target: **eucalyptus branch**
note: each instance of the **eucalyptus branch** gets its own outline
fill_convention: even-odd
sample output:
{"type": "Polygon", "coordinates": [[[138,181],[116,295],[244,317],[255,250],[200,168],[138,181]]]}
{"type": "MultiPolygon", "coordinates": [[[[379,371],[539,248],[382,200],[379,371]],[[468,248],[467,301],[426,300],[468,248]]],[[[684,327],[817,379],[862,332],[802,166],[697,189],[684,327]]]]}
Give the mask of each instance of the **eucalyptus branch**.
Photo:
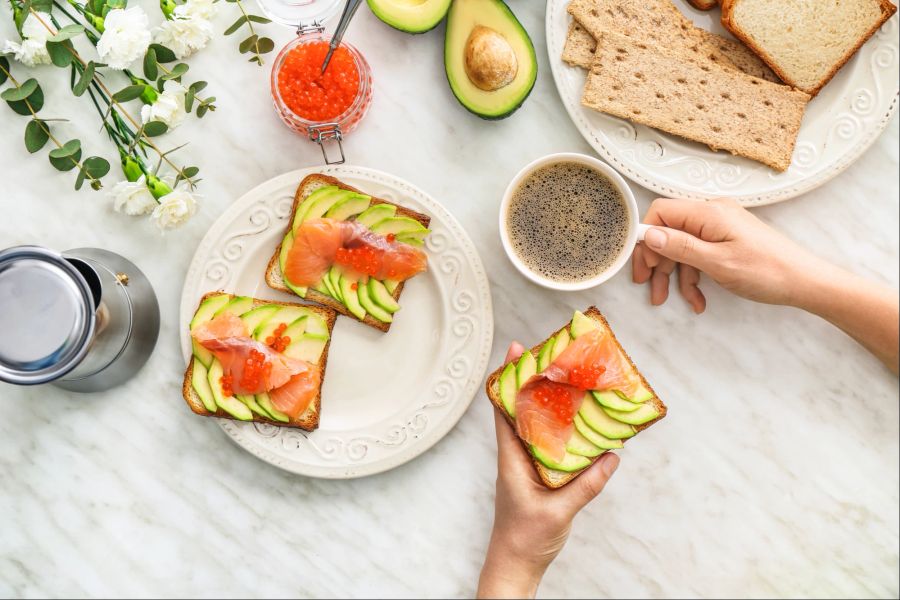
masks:
{"type": "Polygon", "coordinates": [[[253,55],[248,62],[255,62],[262,67],[263,63],[262,54],[266,54],[270,52],[274,49],[274,41],[267,37],[260,37],[256,32],[252,23],[266,24],[272,22],[268,19],[254,14],[248,14],[243,5],[242,0],[226,0],[226,1],[237,5],[242,15],[223,33],[227,36],[235,32],[246,24],[251,35],[239,44],[239,53],[244,54],[252,51],[253,55]]]}

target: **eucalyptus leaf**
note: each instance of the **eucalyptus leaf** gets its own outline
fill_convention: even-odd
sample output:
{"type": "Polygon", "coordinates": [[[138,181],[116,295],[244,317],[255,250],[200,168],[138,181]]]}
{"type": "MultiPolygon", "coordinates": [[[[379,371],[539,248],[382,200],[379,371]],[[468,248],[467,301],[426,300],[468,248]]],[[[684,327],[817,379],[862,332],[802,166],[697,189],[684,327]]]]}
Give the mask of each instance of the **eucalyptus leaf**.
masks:
{"type": "Polygon", "coordinates": [[[199,92],[206,88],[208,84],[206,81],[198,81],[193,83],[189,86],[189,90],[195,93],[199,92]]]}
{"type": "Polygon", "coordinates": [[[191,166],[183,169],[182,172],[183,176],[187,178],[192,178],[196,176],[199,172],[199,168],[195,166],[191,166]]]}
{"type": "Polygon", "coordinates": [[[260,36],[254,34],[244,40],[240,43],[239,48],[240,53],[246,53],[252,49],[257,42],[260,36]]]}
{"type": "Polygon", "coordinates": [[[27,125],[25,131],[25,144],[26,148],[29,153],[35,153],[44,147],[49,138],[48,129],[47,125],[38,119],[32,119],[27,125]]]}
{"type": "Polygon", "coordinates": [[[265,17],[260,16],[251,14],[247,18],[251,21],[256,23],[265,24],[271,23],[271,20],[265,17]]]}
{"type": "Polygon", "coordinates": [[[55,66],[63,68],[70,66],[74,60],[74,49],[70,41],[67,40],[59,42],[47,41],[46,48],[52,62],[55,66]]]}
{"type": "Polygon", "coordinates": [[[202,118],[206,113],[208,111],[208,107],[205,105],[201,104],[201,105],[197,107],[196,114],[197,118],[202,118]]]}
{"type": "Polygon", "coordinates": [[[234,33],[244,25],[248,20],[248,16],[242,15],[230,26],[225,30],[224,35],[230,35],[234,33]]]}
{"type": "Polygon", "coordinates": [[[195,98],[195,94],[193,90],[189,89],[185,95],[185,101],[184,103],[185,111],[189,113],[192,111],[195,98]]]}
{"type": "Polygon", "coordinates": [[[154,48],[149,48],[144,57],[143,62],[143,71],[146,78],[154,82],[158,78],[159,72],[156,51],[154,48]]]}
{"type": "Polygon", "coordinates": [[[144,85],[131,85],[113,94],[112,98],[118,102],[126,102],[140,97],[144,90],[144,85]]]}
{"type": "Polygon", "coordinates": [[[31,78],[21,84],[20,84],[18,88],[10,88],[0,93],[0,98],[9,102],[24,100],[34,93],[40,87],[36,79],[31,78]]]}
{"type": "Polygon", "coordinates": [[[38,12],[50,13],[52,9],[53,5],[53,0],[30,0],[24,3],[23,7],[25,14],[29,13],[31,8],[38,12]]]}
{"type": "Polygon", "coordinates": [[[80,190],[87,176],[87,174],[84,169],[80,169],[77,177],[75,183],[75,189],[76,191],[80,190]]]}
{"type": "Polygon", "coordinates": [[[80,146],[73,155],[62,157],[54,157],[51,150],[51,155],[49,156],[49,160],[52,166],[58,170],[63,171],[68,171],[78,166],[78,163],[81,157],[82,152],[80,146]]]}
{"type": "Polygon", "coordinates": [[[81,143],[79,139],[74,139],[67,142],[60,147],[51,150],[49,154],[51,158],[63,158],[71,156],[77,153],[80,155],[81,147],[81,143]]]}
{"type": "Polygon", "coordinates": [[[175,62],[177,58],[173,51],[160,44],[154,43],[149,46],[155,53],[157,62],[165,64],[171,62],[175,62]]]}
{"type": "Polygon", "coordinates": [[[40,111],[44,104],[44,96],[42,88],[38,87],[27,99],[18,101],[9,101],[7,102],[10,108],[17,113],[24,116],[30,116],[32,112],[36,113],[40,111]]]}
{"type": "Polygon", "coordinates": [[[273,40],[267,37],[263,37],[258,40],[256,47],[258,54],[263,54],[271,52],[274,48],[274,44],[273,40]]]}
{"type": "Polygon", "coordinates": [[[0,85],[3,85],[7,81],[8,77],[7,73],[8,73],[10,69],[10,65],[8,59],[4,56],[0,56],[0,85]]]}
{"type": "Polygon", "coordinates": [[[83,168],[87,175],[94,179],[98,179],[106,175],[110,169],[110,163],[104,158],[96,156],[91,156],[82,163],[83,168]]]}
{"type": "Polygon", "coordinates": [[[76,37],[85,31],[84,27],[78,24],[69,24],[58,30],[56,34],[47,38],[50,42],[61,42],[76,37]]]}
{"type": "Polygon", "coordinates": [[[73,94],[79,97],[84,94],[87,89],[94,78],[96,68],[96,64],[93,62],[89,62],[78,80],[72,88],[73,94]]]}
{"type": "Polygon", "coordinates": [[[144,134],[148,137],[156,137],[164,134],[169,130],[168,126],[164,123],[160,121],[152,121],[147,123],[143,126],[143,130],[144,134]]]}
{"type": "Polygon", "coordinates": [[[174,66],[169,72],[162,76],[162,80],[174,80],[178,79],[184,75],[189,70],[189,66],[185,63],[179,63],[174,66]]]}

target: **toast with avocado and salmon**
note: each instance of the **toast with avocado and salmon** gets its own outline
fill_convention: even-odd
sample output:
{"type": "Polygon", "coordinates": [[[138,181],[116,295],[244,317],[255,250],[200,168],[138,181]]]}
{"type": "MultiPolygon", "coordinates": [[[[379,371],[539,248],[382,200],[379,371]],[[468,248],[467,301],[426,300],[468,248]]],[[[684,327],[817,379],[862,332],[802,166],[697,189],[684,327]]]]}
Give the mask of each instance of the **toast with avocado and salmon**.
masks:
{"type": "Polygon", "coordinates": [[[583,313],[576,311],[571,322],[540,344],[524,352],[520,358],[501,367],[490,375],[486,384],[487,396],[513,428],[531,457],[541,481],[549,488],[559,488],[572,481],[606,451],[622,448],[625,441],[665,417],[667,409],[624,351],[602,314],[593,306],[583,313]]]}
{"type": "Polygon", "coordinates": [[[324,379],[332,331],[337,315],[333,310],[323,307],[271,301],[211,291],[202,298],[190,324],[192,355],[185,373],[182,391],[184,400],[197,415],[260,422],[312,431],[318,427],[321,407],[321,384],[324,379]]]}
{"type": "Polygon", "coordinates": [[[328,307],[385,332],[389,330],[395,314],[400,308],[399,300],[406,280],[426,270],[427,258],[422,248],[429,229],[430,217],[365,193],[327,175],[315,174],[304,177],[297,190],[285,235],[268,264],[265,281],[271,287],[328,307]]]}

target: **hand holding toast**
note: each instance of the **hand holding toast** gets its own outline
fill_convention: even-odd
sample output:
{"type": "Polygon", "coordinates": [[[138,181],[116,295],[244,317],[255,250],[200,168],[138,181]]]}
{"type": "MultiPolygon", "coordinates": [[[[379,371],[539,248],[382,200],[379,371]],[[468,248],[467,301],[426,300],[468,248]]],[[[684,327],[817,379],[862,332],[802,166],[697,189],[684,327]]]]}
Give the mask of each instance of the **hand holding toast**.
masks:
{"type": "MultiPolygon", "coordinates": [[[[517,436],[504,417],[495,408],[495,423],[498,451],[498,474],[496,488],[494,525],[489,547],[478,585],[478,598],[530,598],[534,596],[544,572],[566,543],[574,516],[602,491],[605,485],[618,466],[619,458],[611,452],[605,454],[568,486],[557,490],[548,489],[540,480],[517,436]]],[[[517,343],[510,346],[506,362],[517,359],[525,349],[517,343]]]]}
{"type": "Polygon", "coordinates": [[[649,209],[643,222],[653,225],[635,251],[633,262],[633,278],[636,283],[650,283],[652,305],[661,305],[668,297],[670,275],[678,266],[679,291],[696,313],[704,312],[707,300],[698,286],[701,271],[728,290],[742,297],[759,302],[794,306],[822,317],[846,332],[872,352],[894,372],[898,372],[898,351],[900,302],[895,290],[852,274],[815,256],[772,228],[730,199],[696,202],[668,199],[656,199],[649,209]]]}

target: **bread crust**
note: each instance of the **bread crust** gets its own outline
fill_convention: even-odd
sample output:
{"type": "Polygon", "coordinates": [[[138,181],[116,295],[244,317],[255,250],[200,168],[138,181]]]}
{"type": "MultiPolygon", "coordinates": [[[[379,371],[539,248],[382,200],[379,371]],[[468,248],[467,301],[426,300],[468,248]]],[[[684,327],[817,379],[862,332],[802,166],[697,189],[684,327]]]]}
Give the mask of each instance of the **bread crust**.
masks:
{"type": "Polygon", "coordinates": [[[702,11],[706,11],[710,10],[719,4],[720,0],[688,0],[689,3],[695,8],[702,11]]]}
{"type": "MultiPolygon", "coordinates": [[[[494,406],[504,417],[506,421],[512,428],[535,468],[543,484],[549,488],[556,489],[568,484],[590,468],[589,466],[577,472],[571,473],[565,473],[551,470],[539,462],[531,453],[527,443],[517,433],[514,419],[507,413],[500,399],[498,379],[506,365],[505,363],[489,375],[485,386],[487,397],[494,406]]],[[[643,375],[637,368],[631,358],[619,342],[605,317],[594,305],[582,313],[588,317],[601,323],[610,334],[613,340],[629,364],[637,373],[643,384],[653,395],[652,402],[659,412],[659,416],[655,419],[644,424],[634,427],[637,434],[665,417],[667,413],[667,408],[643,375]]],[[[541,348],[563,330],[569,327],[570,323],[566,323],[563,327],[559,328],[542,342],[531,348],[532,355],[537,356],[541,348]]],[[[602,456],[605,452],[591,459],[591,465],[602,456]]]]}
{"type": "MultiPolygon", "coordinates": [[[[329,335],[327,342],[317,365],[320,371],[322,383],[324,382],[333,330],[337,317],[336,312],[326,307],[319,307],[306,304],[267,300],[254,298],[254,307],[273,304],[288,307],[300,307],[311,310],[322,316],[326,323],[329,335]]],[[[252,411],[253,419],[245,422],[260,422],[282,427],[298,428],[310,431],[315,430],[319,425],[321,410],[321,396],[322,390],[320,385],[319,392],[306,410],[297,420],[286,423],[264,417],[252,411]]],[[[196,358],[192,354],[184,375],[182,391],[183,398],[193,412],[201,416],[222,418],[241,421],[219,408],[215,413],[208,411],[192,387],[192,377],[196,358]]],[[[205,293],[198,303],[198,308],[208,297],[221,295],[226,293],[219,291],[205,293]]]]}
{"type": "MultiPolygon", "coordinates": [[[[284,238],[291,229],[295,213],[297,209],[306,196],[303,191],[312,184],[331,185],[336,186],[341,189],[370,196],[372,205],[379,204],[387,204],[397,207],[397,215],[411,218],[421,223],[424,227],[428,227],[430,223],[430,217],[386,200],[378,198],[342,182],[336,178],[323,174],[317,173],[306,176],[300,183],[295,194],[291,211],[284,234],[267,265],[265,276],[265,281],[270,288],[283,292],[295,295],[293,291],[280,282],[283,277],[279,263],[279,258],[284,238]]],[[[354,320],[361,321],[350,312],[344,304],[331,297],[309,288],[304,299],[327,307],[354,320]]],[[[365,319],[360,322],[385,332],[390,329],[391,323],[384,323],[375,319],[367,314],[365,319]]],[[[395,300],[399,300],[406,282],[400,282],[392,295],[395,300]]]]}
{"type": "Polygon", "coordinates": [[[889,0],[878,0],[882,11],[882,18],[868,31],[860,37],[855,45],[840,61],[836,63],[815,88],[805,89],[800,86],[787,75],[774,59],[746,33],[741,30],[731,19],[734,7],[738,0],[721,0],[721,23],[725,28],[755,53],[787,84],[805,92],[814,98],[821,90],[837,73],[881,27],[887,20],[893,16],[897,9],[889,0]]]}

